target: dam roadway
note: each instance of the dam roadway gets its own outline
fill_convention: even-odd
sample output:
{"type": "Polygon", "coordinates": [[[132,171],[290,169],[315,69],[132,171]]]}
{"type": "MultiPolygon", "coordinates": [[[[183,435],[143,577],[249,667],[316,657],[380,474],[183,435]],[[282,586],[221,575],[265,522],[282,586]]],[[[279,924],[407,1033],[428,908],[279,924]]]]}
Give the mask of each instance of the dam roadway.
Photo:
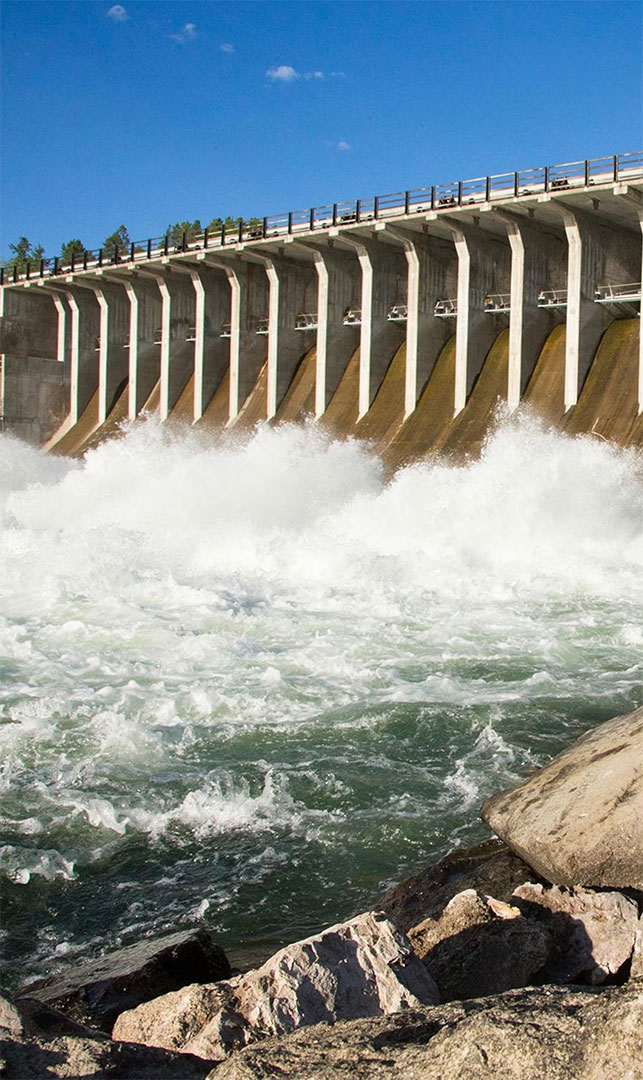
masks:
{"type": "Polygon", "coordinates": [[[0,326],[3,430],[62,454],[77,455],[118,432],[120,423],[146,413],[212,430],[252,428],[257,422],[297,422],[312,416],[335,435],[369,439],[391,468],[433,452],[459,458],[479,452],[500,401],[512,412],[523,401],[548,422],[572,434],[590,433],[622,445],[643,446],[643,351],[640,322],[643,240],[643,153],[633,153],[441,185],[264,218],[260,223],[186,236],[175,246],[165,237],[134,244],[120,253],[86,252],[70,265],[45,262],[3,275],[0,326]]]}

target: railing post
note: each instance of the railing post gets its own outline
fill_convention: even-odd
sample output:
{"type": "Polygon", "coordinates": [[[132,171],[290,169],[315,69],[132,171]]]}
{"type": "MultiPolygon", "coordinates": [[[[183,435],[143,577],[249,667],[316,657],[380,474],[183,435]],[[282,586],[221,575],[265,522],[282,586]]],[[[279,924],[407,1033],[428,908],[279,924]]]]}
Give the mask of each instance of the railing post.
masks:
{"type": "Polygon", "coordinates": [[[378,220],[379,212],[379,198],[377,195],[374,199],[374,219],[378,220]]]}
{"type": "Polygon", "coordinates": [[[72,273],[74,272],[75,268],[75,252],[72,251],[70,263],[70,268],[72,273]]]}
{"type": "Polygon", "coordinates": [[[120,260],[119,247],[120,246],[116,243],[114,246],[114,251],[113,262],[114,264],[118,264],[120,260]]]}
{"type": "Polygon", "coordinates": [[[462,205],[462,201],[463,187],[462,181],[458,181],[458,205],[460,206],[462,205]]]}
{"type": "Polygon", "coordinates": [[[405,215],[408,215],[410,211],[410,194],[408,190],[405,193],[404,211],[405,215]]]}
{"type": "Polygon", "coordinates": [[[589,185],[590,175],[590,162],[586,158],[584,165],[584,185],[587,186],[589,185]]]}
{"type": "Polygon", "coordinates": [[[434,184],[431,188],[431,203],[430,201],[431,210],[435,210],[435,186],[434,184]]]}
{"type": "Polygon", "coordinates": [[[187,249],[187,231],[184,230],[182,233],[181,248],[182,252],[185,252],[187,249]]]}
{"type": "Polygon", "coordinates": [[[43,257],[40,261],[40,267],[39,274],[40,278],[44,278],[45,261],[43,257]]]}
{"type": "Polygon", "coordinates": [[[263,238],[266,238],[267,232],[267,227],[268,221],[267,217],[263,217],[263,238]]]}
{"type": "Polygon", "coordinates": [[[221,246],[225,246],[226,240],[225,223],[226,222],[222,221],[221,230],[220,242],[221,246]]]}
{"type": "Polygon", "coordinates": [[[87,269],[88,257],[88,252],[86,248],[83,254],[83,269],[85,270],[87,269]]]}
{"type": "Polygon", "coordinates": [[[238,234],[237,236],[238,242],[242,242],[243,238],[244,223],[243,218],[240,218],[238,225],[238,234]]]}
{"type": "Polygon", "coordinates": [[[100,248],[98,252],[98,265],[102,267],[103,257],[103,248],[100,248]]]}
{"type": "Polygon", "coordinates": [[[135,243],[131,241],[130,250],[130,261],[134,261],[135,255],[135,243]]]}
{"type": "Polygon", "coordinates": [[[25,269],[25,276],[26,280],[30,280],[30,263],[31,262],[27,261],[25,269]]]}
{"type": "Polygon", "coordinates": [[[309,230],[313,232],[314,226],[314,208],[311,208],[309,212],[309,230]]]}
{"type": "Polygon", "coordinates": [[[208,227],[205,227],[203,233],[203,238],[204,250],[207,250],[208,244],[208,227]]]}
{"type": "Polygon", "coordinates": [[[152,241],[150,237],[147,242],[147,258],[151,260],[152,246],[152,241]]]}
{"type": "Polygon", "coordinates": [[[167,257],[169,246],[169,236],[167,233],[164,238],[164,255],[166,255],[167,257]]]}
{"type": "Polygon", "coordinates": [[[491,193],[491,177],[487,175],[485,183],[485,201],[488,202],[490,201],[491,193]]]}
{"type": "Polygon", "coordinates": [[[545,192],[549,192],[549,168],[547,165],[544,170],[544,188],[545,192]]]}
{"type": "Polygon", "coordinates": [[[332,217],[332,225],[335,226],[337,222],[337,203],[333,204],[332,217]]]}
{"type": "Polygon", "coordinates": [[[293,216],[292,212],[288,212],[288,234],[291,235],[292,233],[293,216]]]}
{"type": "Polygon", "coordinates": [[[516,171],[514,174],[514,197],[517,197],[519,192],[519,173],[516,171]]]}
{"type": "Polygon", "coordinates": [[[4,285],[4,266],[0,266],[0,286],[4,285]]]}
{"type": "Polygon", "coordinates": [[[619,175],[618,156],[614,154],[613,163],[613,181],[617,183],[619,175]]]}
{"type": "Polygon", "coordinates": [[[359,198],[356,202],[356,222],[360,222],[361,220],[361,201],[359,198]]]}

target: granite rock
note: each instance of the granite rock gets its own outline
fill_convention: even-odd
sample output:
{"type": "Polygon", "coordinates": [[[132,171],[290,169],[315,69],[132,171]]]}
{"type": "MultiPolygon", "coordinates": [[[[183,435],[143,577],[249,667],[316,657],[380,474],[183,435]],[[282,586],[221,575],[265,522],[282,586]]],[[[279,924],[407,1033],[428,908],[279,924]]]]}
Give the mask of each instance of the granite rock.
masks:
{"type": "Polygon", "coordinates": [[[27,997],[60,1010],[72,1019],[110,1034],[117,1015],[141,1003],[194,982],[211,982],[228,977],[232,973],[224,952],[213,941],[206,930],[201,929],[148,940],[106,955],[98,960],[77,966],[62,974],[24,988],[15,995],[16,1001],[27,997]]]}
{"type": "Polygon", "coordinates": [[[484,820],[540,877],[557,885],[643,889],[643,831],[640,826],[643,815],[643,708],[613,719],[591,731],[522,784],[485,800],[481,812],[484,820]]]}
{"type": "Polygon", "coordinates": [[[523,916],[518,908],[471,890],[466,890],[453,897],[437,920],[425,920],[409,932],[409,939],[435,981],[443,1001],[462,1000],[495,994],[529,984],[544,964],[549,954],[552,939],[547,928],[523,916]]]}
{"type": "Polygon", "coordinates": [[[192,987],[187,994],[167,996],[146,1004],[120,1017],[114,1031],[118,1038],[155,1045],[169,1045],[204,1057],[221,1058],[230,1050],[270,1035],[285,1033],[319,1022],[385,1014],[439,1000],[435,984],[403,935],[380,913],[369,912],[281,950],[260,968],[215,987],[192,987]],[[193,1028],[210,1009],[209,1019],[197,1034],[193,1028]]]}
{"type": "Polygon", "coordinates": [[[552,940],[550,954],[540,973],[539,981],[562,983],[586,983],[598,986],[616,975],[630,959],[634,948],[638,922],[638,905],[620,892],[608,891],[599,892],[581,888],[544,887],[540,884],[526,883],[516,889],[512,900],[529,921],[534,921],[548,931],[552,940]]]}

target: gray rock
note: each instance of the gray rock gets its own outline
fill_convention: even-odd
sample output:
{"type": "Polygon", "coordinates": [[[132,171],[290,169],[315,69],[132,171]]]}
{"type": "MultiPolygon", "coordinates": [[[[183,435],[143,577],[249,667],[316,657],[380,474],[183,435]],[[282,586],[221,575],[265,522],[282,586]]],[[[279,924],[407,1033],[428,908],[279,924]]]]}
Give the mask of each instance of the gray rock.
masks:
{"type": "Polygon", "coordinates": [[[600,892],[579,888],[544,887],[539,884],[526,883],[516,889],[512,899],[515,904],[529,920],[535,920],[552,935],[550,954],[540,973],[540,980],[546,982],[603,984],[627,963],[633,952],[638,922],[638,905],[620,892],[600,892]]]}
{"type": "Polygon", "coordinates": [[[442,1001],[462,1000],[485,996],[528,985],[547,960],[551,944],[551,936],[545,927],[524,917],[519,909],[471,890],[466,890],[453,897],[437,920],[425,920],[409,932],[409,939],[437,984],[442,1001]]]}
{"type": "Polygon", "coordinates": [[[420,873],[404,881],[387,892],[378,903],[378,908],[385,912],[398,928],[406,932],[423,920],[439,918],[448,902],[458,893],[470,889],[506,902],[517,886],[527,880],[533,880],[533,873],[530,867],[495,838],[465,851],[454,851],[437,863],[429,866],[420,873]]]}
{"type": "Polygon", "coordinates": [[[259,969],[212,987],[191,987],[182,994],[169,995],[146,1004],[120,1017],[113,1032],[117,1038],[180,1049],[205,1057],[221,1058],[230,1050],[269,1035],[283,1033],[322,1021],[385,1014],[439,1000],[435,984],[403,935],[380,913],[369,912],[281,950],[259,969]],[[209,1012],[208,1020],[197,1034],[193,1030],[209,1012]]]}
{"type": "Polygon", "coordinates": [[[83,1080],[87,1077],[93,1077],[97,1080],[108,1077],[112,1080],[202,1080],[211,1073],[213,1062],[152,1048],[113,1042],[107,1038],[97,1040],[66,1036],[57,1037],[53,1039],[16,1037],[0,1037],[0,1074],[4,1080],[43,1080],[47,1078],[64,1078],[68,1080],[83,1080]]]}
{"type": "Polygon", "coordinates": [[[51,1038],[60,1035],[71,1035],[94,1038],[107,1038],[103,1033],[74,1021],[61,1012],[35,999],[21,998],[15,1003],[0,996],[0,1029],[4,1029],[4,1033],[16,1036],[40,1036],[51,1038]]]}
{"type": "Polygon", "coordinates": [[[643,707],[631,713],[611,720],[588,733],[522,784],[487,800],[482,806],[482,817],[493,830],[544,879],[559,885],[643,889],[643,831],[640,826],[643,815],[643,707]]]}
{"type": "Polygon", "coordinates": [[[224,953],[205,930],[173,934],[159,939],[148,940],[72,969],[64,974],[24,988],[15,995],[17,1003],[24,996],[58,1009],[73,1020],[110,1033],[117,1016],[127,1009],[193,982],[211,982],[229,977],[231,970],[224,953]]]}
{"type": "Polygon", "coordinates": [[[638,983],[617,989],[584,992],[558,987],[542,987],[511,991],[500,996],[407,1011],[389,1017],[371,1018],[304,1029],[282,1038],[270,1038],[233,1054],[210,1074],[207,1080],[264,1080],[288,1077],[293,1080],[389,1080],[393,1077],[420,1080],[582,1080],[639,1080],[643,1072],[643,988],[638,983]]]}

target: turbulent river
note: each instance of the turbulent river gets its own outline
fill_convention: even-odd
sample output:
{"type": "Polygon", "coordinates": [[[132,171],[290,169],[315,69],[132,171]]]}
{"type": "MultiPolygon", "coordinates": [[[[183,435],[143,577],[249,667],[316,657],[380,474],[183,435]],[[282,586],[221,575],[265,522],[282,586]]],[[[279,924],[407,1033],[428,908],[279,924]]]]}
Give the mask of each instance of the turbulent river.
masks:
{"type": "Polygon", "coordinates": [[[524,420],[497,429],[480,461],[466,467],[426,463],[385,478],[378,460],[357,443],[332,441],[313,428],[261,429],[245,442],[208,442],[193,432],[174,434],[149,421],[76,462],[43,454],[6,436],[0,438],[0,682],[2,926],[6,986],[143,937],[204,924],[224,946],[265,952],[372,905],[384,888],[449,851],[488,835],[476,815],[483,797],[516,781],[591,726],[643,703],[643,465],[640,457],[595,440],[563,438],[524,420]]]}

